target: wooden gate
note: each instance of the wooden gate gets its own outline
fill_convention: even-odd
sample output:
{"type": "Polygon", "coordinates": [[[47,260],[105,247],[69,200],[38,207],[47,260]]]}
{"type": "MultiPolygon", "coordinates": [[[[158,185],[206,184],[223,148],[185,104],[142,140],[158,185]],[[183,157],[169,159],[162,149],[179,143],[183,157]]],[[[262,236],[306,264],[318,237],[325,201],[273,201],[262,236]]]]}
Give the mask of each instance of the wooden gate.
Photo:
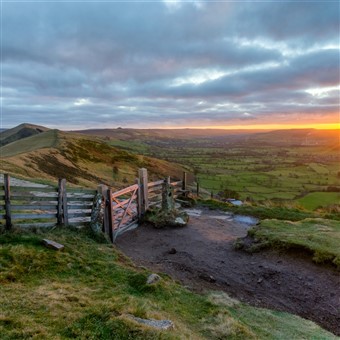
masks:
{"type": "Polygon", "coordinates": [[[114,242],[117,236],[127,230],[132,229],[138,226],[139,213],[139,207],[138,200],[140,199],[139,186],[138,184],[135,184],[119,191],[113,193],[111,189],[108,190],[109,204],[108,210],[109,212],[109,227],[110,239],[114,242]]]}

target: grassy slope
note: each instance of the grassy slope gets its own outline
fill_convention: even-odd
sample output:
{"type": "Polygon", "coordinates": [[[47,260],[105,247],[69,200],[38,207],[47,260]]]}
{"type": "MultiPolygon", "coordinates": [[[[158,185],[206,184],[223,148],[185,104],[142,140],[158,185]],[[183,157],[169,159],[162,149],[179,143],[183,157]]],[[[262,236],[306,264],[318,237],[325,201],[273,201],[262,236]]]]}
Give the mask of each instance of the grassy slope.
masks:
{"type": "Polygon", "coordinates": [[[94,241],[85,231],[55,230],[41,234],[29,233],[0,234],[0,281],[1,285],[0,308],[0,333],[2,339],[34,338],[39,339],[216,339],[336,339],[332,335],[311,322],[289,314],[250,307],[231,299],[225,293],[214,293],[207,296],[200,296],[186,290],[166,276],[155,286],[146,286],[145,281],[149,273],[143,269],[135,267],[111,245],[94,241]],[[129,320],[128,313],[142,318],[169,319],[175,323],[175,329],[168,331],[157,331],[129,320]],[[65,245],[65,249],[59,252],[45,248],[41,243],[42,238],[52,239],[65,245]]]}
{"type": "Polygon", "coordinates": [[[290,221],[282,221],[274,219],[262,221],[259,226],[252,229],[247,233],[257,239],[266,246],[290,248],[296,248],[296,247],[308,250],[313,254],[313,260],[318,263],[332,262],[340,269],[340,250],[339,246],[340,242],[340,225],[339,221],[330,220],[318,218],[318,219],[307,218],[303,220],[294,222],[290,221]]]}
{"type": "Polygon", "coordinates": [[[315,192],[307,195],[302,198],[297,200],[297,201],[300,205],[306,209],[310,210],[314,210],[318,208],[319,207],[329,206],[333,204],[340,204],[340,193],[330,192],[315,192]]]}
{"type": "Polygon", "coordinates": [[[51,130],[43,133],[16,141],[1,148],[1,171],[26,178],[37,178],[55,182],[57,178],[66,178],[69,183],[83,186],[94,187],[101,182],[114,187],[120,187],[133,184],[138,172],[138,168],[145,167],[149,169],[149,176],[153,179],[163,178],[167,176],[177,177],[181,176],[181,167],[168,162],[143,156],[139,156],[117,148],[109,146],[106,142],[99,138],[91,137],[54,130],[51,130]]]}

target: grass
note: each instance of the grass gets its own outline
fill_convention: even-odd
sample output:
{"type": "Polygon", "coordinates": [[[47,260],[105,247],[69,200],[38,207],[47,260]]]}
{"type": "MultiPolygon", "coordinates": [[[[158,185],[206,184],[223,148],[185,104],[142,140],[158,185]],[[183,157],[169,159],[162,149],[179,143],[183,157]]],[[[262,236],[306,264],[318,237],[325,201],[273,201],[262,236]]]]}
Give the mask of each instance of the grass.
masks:
{"type": "Polygon", "coordinates": [[[329,206],[333,204],[340,204],[340,193],[330,192],[316,192],[308,194],[302,198],[297,200],[297,201],[300,205],[306,209],[310,210],[314,210],[320,207],[325,207],[329,206]]]}
{"type": "Polygon", "coordinates": [[[192,293],[164,275],[159,283],[153,286],[147,286],[146,281],[149,271],[136,267],[113,246],[102,241],[97,241],[85,230],[55,229],[51,231],[0,233],[0,282],[1,286],[0,307],[0,329],[1,339],[175,339],[266,339],[291,338],[335,339],[333,335],[313,323],[293,315],[250,307],[230,298],[225,293],[215,293],[207,295],[199,295],[192,293]],[[142,318],[169,319],[174,322],[175,328],[168,331],[161,331],[137,324],[127,316],[131,314],[142,318]],[[41,241],[43,237],[64,244],[65,248],[59,252],[44,247],[41,241]]]}
{"type": "Polygon", "coordinates": [[[318,218],[309,218],[304,220],[295,222],[289,221],[282,221],[275,219],[261,221],[260,225],[252,229],[248,232],[252,237],[257,239],[268,246],[288,248],[297,248],[304,249],[313,254],[313,260],[318,263],[332,263],[340,269],[340,223],[337,221],[318,218]]]}

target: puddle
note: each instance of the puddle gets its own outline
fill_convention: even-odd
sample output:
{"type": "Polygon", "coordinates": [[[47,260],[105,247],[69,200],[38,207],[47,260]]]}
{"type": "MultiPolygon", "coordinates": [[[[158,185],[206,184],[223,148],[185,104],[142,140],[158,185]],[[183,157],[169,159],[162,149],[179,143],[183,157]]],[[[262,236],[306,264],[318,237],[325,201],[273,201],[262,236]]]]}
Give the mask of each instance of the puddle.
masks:
{"type": "Polygon", "coordinates": [[[194,209],[184,209],[184,210],[189,216],[196,217],[200,217],[202,213],[202,210],[194,209]]]}
{"type": "MultiPolygon", "coordinates": [[[[257,218],[249,216],[243,215],[235,215],[232,213],[228,212],[217,215],[206,215],[205,217],[218,220],[222,220],[230,222],[233,221],[244,225],[251,226],[257,224],[259,220],[257,218]]],[[[202,214],[202,210],[196,209],[184,209],[184,210],[189,216],[194,217],[200,217],[202,214]]]]}
{"type": "Polygon", "coordinates": [[[241,215],[234,215],[233,218],[233,220],[239,223],[249,225],[253,225],[257,224],[259,220],[257,218],[249,216],[241,215]]]}

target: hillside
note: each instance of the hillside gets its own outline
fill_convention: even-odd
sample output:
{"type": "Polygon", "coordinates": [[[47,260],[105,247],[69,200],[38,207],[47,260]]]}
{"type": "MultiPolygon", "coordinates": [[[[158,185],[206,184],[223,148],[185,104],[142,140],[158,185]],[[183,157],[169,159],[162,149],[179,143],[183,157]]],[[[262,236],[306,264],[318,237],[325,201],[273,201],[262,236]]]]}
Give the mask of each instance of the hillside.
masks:
{"type": "Polygon", "coordinates": [[[14,128],[5,130],[1,132],[0,133],[0,146],[3,146],[22,139],[48,131],[49,129],[45,127],[31,124],[24,123],[14,128]]]}
{"type": "Polygon", "coordinates": [[[37,178],[49,181],[54,181],[58,178],[65,178],[70,183],[94,188],[99,182],[115,187],[126,186],[127,183],[132,184],[137,176],[138,168],[147,167],[151,178],[157,179],[168,176],[179,177],[182,171],[181,167],[168,162],[144,156],[139,156],[109,145],[100,138],[55,130],[45,130],[47,131],[20,139],[1,147],[1,170],[10,174],[27,178],[37,178]]]}

